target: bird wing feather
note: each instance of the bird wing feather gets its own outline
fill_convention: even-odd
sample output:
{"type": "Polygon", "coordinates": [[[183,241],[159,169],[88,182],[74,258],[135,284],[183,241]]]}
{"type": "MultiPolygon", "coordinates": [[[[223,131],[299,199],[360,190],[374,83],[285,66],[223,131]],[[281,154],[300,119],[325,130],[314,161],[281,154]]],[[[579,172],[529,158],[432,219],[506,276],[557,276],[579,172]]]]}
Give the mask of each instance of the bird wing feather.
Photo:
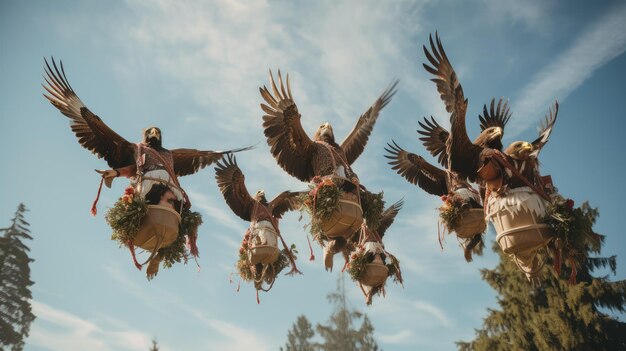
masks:
{"type": "Polygon", "coordinates": [[[361,154],[364,150],[365,146],[382,109],[389,103],[396,92],[398,81],[396,80],[381,94],[370,108],[363,114],[359,118],[355,126],[345,139],[341,144],[341,148],[344,150],[348,164],[352,164],[361,154]]]}
{"type": "Polygon", "coordinates": [[[290,87],[289,76],[286,77],[286,90],[279,70],[278,75],[280,90],[276,86],[272,72],[270,71],[270,81],[273,95],[266,86],[260,88],[260,92],[266,104],[262,103],[261,107],[265,114],[263,118],[263,126],[265,135],[272,154],[279,164],[286,172],[302,181],[308,181],[314,176],[311,161],[314,150],[314,143],[305,132],[301,124],[301,116],[293,99],[290,87]]]}
{"type": "Polygon", "coordinates": [[[62,62],[58,67],[53,57],[51,66],[45,58],[45,80],[47,85],[41,84],[47,92],[44,96],[64,115],[70,119],[70,126],[82,146],[100,158],[104,158],[110,167],[118,168],[134,164],[136,147],[111,129],[97,116],[90,111],[83,103],[74,91],[67,80],[62,62]]]}
{"type": "Polygon", "coordinates": [[[216,162],[216,178],[218,186],[223,195],[226,202],[233,212],[245,221],[251,221],[251,216],[255,201],[250,195],[245,185],[245,176],[237,165],[235,157],[229,153],[226,158],[216,162]]]}
{"type": "Polygon", "coordinates": [[[388,148],[385,148],[388,154],[384,156],[391,160],[389,163],[397,172],[411,183],[417,185],[428,193],[439,196],[448,194],[448,189],[446,181],[447,173],[443,170],[431,165],[420,156],[403,150],[394,140],[392,145],[388,143],[388,148]]]}

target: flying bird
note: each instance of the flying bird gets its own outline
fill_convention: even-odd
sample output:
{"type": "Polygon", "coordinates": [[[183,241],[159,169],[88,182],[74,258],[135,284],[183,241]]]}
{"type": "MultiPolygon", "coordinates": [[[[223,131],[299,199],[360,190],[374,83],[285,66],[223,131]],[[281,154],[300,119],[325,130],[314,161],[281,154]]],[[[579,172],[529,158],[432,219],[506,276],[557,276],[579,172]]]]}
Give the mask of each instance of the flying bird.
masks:
{"type": "Polygon", "coordinates": [[[421,156],[403,150],[394,140],[392,145],[388,143],[387,153],[385,157],[391,160],[389,163],[395,171],[412,184],[417,185],[429,194],[441,197],[453,193],[460,195],[473,208],[481,208],[480,199],[476,193],[469,184],[461,179],[453,172],[439,168],[429,163],[421,156]]]}
{"type": "MultiPolygon", "coordinates": [[[[216,163],[216,178],[218,186],[223,195],[226,202],[233,212],[245,221],[251,222],[251,228],[260,224],[260,228],[267,225],[272,227],[286,248],[286,245],[280,233],[278,226],[278,221],[285,212],[299,208],[300,205],[296,198],[302,193],[298,192],[284,191],[268,202],[264,190],[260,190],[255,193],[254,197],[249,194],[245,184],[245,177],[238,165],[235,157],[229,154],[226,158],[216,163]]],[[[292,267],[291,273],[298,272],[295,261],[290,253],[289,255],[292,267]]]]}
{"type": "Polygon", "coordinates": [[[187,148],[180,148],[169,150],[162,146],[162,134],[160,129],[156,127],[151,127],[144,130],[143,139],[140,143],[131,143],[122,137],[106,125],[103,120],[89,110],[71,87],[64,71],[63,62],[57,65],[53,58],[51,66],[45,58],[45,77],[46,85],[42,84],[48,94],[43,94],[61,113],[70,119],[70,126],[82,146],[100,158],[104,158],[111,170],[99,171],[109,187],[113,178],[121,175],[129,177],[134,177],[140,173],[145,180],[142,186],[142,195],[146,195],[155,183],[164,183],[171,187],[178,200],[183,200],[183,192],[179,185],[177,177],[184,176],[192,174],[222,158],[226,154],[250,149],[250,147],[223,151],[205,151],[187,148]]]}
{"type": "Polygon", "coordinates": [[[267,104],[260,104],[265,114],[263,118],[263,126],[265,135],[272,154],[283,169],[291,175],[302,181],[308,182],[315,176],[323,176],[336,174],[349,179],[357,176],[350,167],[362,153],[381,111],[390,101],[396,91],[397,81],[392,83],[365,113],[360,116],[355,126],[345,139],[339,145],[336,141],[333,129],[329,122],[321,124],[311,139],[302,127],[300,114],[291,92],[289,76],[286,77],[286,88],[283,82],[280,71],[278,72],[279,88],[275,83],[271,70],[269,76],[273,95],[265,85],[259,92],[267,104]]]}
{"type": "MultiPolygon", "coordinates": [[[[495,107],[495,98],[492,98],[489,111],[486,104],[483,107],[483,114],[479,116],[481,132],[473,142],[477,146],[495,149],[502,150],[502,139],[504,132],[504,128],[511,116],[508,101],[504,101],[501,97],[495,107]]],[[[425,117],[423,122],[418,122],[422,129],[416,131],[422,136],[419,138],[432,156],[437,157],[438,161],[444,168],[448,168],[448,154],[446,150],[446,144],[450,135],[449,131],[444,128],[431,116],[430,120],[425,117]]]]}
{"type": "MultiPolygon", "coordinates": [[[[446,107],[446,111],[450,113],[451,129],[451,135],[443,140],[445,146],[444,150],[439,146],[427,146],[431,152],[446,152],[445,168],[449,168],[460,176],[474,182],[477,178],[476,172],[488,155],[481,154],[484,148],[501,150],[503,130],[510,116],[507,104],[502,105],[502,98],[494,111],[494,99],[491,103],[491,110],[487,111],[486,104],[483,109],[484,116],[480,116],[482,133],[472,143],[467,134],[465,122],[468,101],[464,96],[463,89],[451,64],[445,52],[438,34],[436,33],[434,42],[431,34],[429,38],[431,54],[426,46],[423,46],[424,53],[432,66],[423,63],[424,68],[436,77],[431,80],[435,83],[440,96],[446,107]]],[[[434,137],[441,137],[440,130],[431,124],[430,128],[419,123],[427,131],[421,134],[426,136],[427,140],[422,139],[425,143],[438,142],[434,137]],[[437,130],[438,134],[427,133],[429,129],[437,130]]]]}
{"type": "MultiPolygon", "coordinates": [[[[401,199],[384,210],[381,217],[379,226],[374,231],[366,226],[362,230],[362,235],[365,235],[364,241],[366,246],[368,242],[381,244],[380,249],[384,251],[382,244],[382,240],[386,232],[395,220],[395,218],[404,204],[404,200],[401,199]]],[[[350,254],[356,249],[357,241],[359,240],[359,236],[355,235],[353,240],[349,241],[342,251],[346,263],[349,263],[350,254]]]]}
{"type": "Polygon", "coordinates": [[[242,219],[249,222],[266,220],[271,222],[275,219],[280,219],[285,212],[299,208],[299,203],[296,198],[302,193],[298,192],[284,191],[268,202],[264,190],[257,191],[252,197],[245,186],[245,177],[238,165],[235,156],[228,155],[227,157],[216,163],[216,178],[218,186],[223,195],[226,202],[233,212],[242,219]]]}
{"type": "MultiPolygon", "coordinates": [[[[543,187],[542,180],[539,170],[539,166],[538,155],[542,149],[548,142],[557,118],[559,106],[558,101],[555,101],[553,105],[550,107],[548,112],[538,129],[539,135],[533,142],[520,141],[516,141],[512,143],[504,150],[504,154],[510,157],[513,165],[518,172],[533,185],[543,187]]],[[[521,178],[512,174],[510,170],[506,170],[510,179],[508,182],[509,188],[514,188],[527,185],[521,178]]]]}
{"type": "MultiPolygon", "coordinates": [[[[435,166],[426,161],[423,157],[406,151],[399,146],[394,140],[392,145],[388,143],[387,153],[385,157],[391,160],[389,163],[396,172],[412,184],[417,185],[429,194],[441,197],[453,194],[459,196],[463,202],[463,206],[467,206],[470,208],[482,208],[480,196],[472,186],[452,172],[435,166]]],[[[470,238],[466,239],[463,245],[465,258],[469,263],[472,259],[472,251],[481,255],[484,244],[482,238],[482,232],[478,232],[470,238]]]]}

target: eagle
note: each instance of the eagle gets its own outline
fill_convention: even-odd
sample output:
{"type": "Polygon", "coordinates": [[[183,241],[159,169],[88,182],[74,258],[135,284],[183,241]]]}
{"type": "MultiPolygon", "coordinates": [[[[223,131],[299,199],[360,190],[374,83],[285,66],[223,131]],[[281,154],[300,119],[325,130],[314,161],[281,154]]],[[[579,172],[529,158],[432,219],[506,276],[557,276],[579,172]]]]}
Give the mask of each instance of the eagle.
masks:
{"type": "MultiPolygon", "coordinates": [[[[169,150],[162,146],[162,131],[156,127],[146,128],[143,133],[143,140],[139,143],[131,143],[122,137],[106,125],[104,121],[87,108],[72,88],[66,76],[62,61],[58,66],[52,57],[52,66],[44,57],[45,67],[45,74],[44,78],[47,84],[41,84],[47,92],[44,96],[64,115],[70,119],[70,126],[81,145],[99,158],[103,158],[112,169],[99,172],[109,187],[114,177],[120,176],[133,177],[140,175],[146,179],[141,186],[141,196],[147,195],[151,189],[152,185],[164,183],[173,191],[179,201],[183,201],[184,193],[180,187],[177,177],[184,176],[192,174],[222,158],[226,154],[247,150],[251,147],[222,151],[205,151],[187,148],[181,148],[169,150]]],[[[94,207],[91,212],[96,212],[94,207]]]]}
{"type": "MultiPolygon", "coordinates": [[[[245,184],[245,177],[238,165],[236,159],[233,155],[229,154],[226,158],[216,163],[215,171],[216,173],[215,177],[219,188],[222,193],[227,204],[235,214],[245,221],[251,222],[251,227],[263,222],[267,225],[271,225],[282,240],[278,226],[278,221],[286,211],[298,209],[300,205],[298,197],[303,193],[299,192],[283,191],[272,200],[268,202],[264,190],[258,190],[253,197],[248,191],[245,184]]],[[[290,255],[292,269],[290,273],[299,272],[296,267],[293,257],[290,255]]],[[[283,245],[287,246],[283,241],[283,245]]]]}
{"type": "Polygon", "coordinates": [[[463,89],[451,64],[443,48],[440,38],[436,32],[434,42],[431,34],[429,38],[431,52],[423,45],[423,50],[432,67],[426,64],[422,64],[426,70],[435,76],[432,80],[436,85],[439,93],[446,107],[446,111],[450,113],[451,127],[451,137],[447,137],[444,142],[448,160],[446,166],[459,175],[472,181],[476,181],[477,177],[476,171],[484,160],[491,156],[493,150],[500,150],[502,146],[501,140],[504,126],[510,116],[506,106],[498,112],[492,110],[491,116],[483,116],[481,123],[482,132],[473,144],[467,134],[465,122],[468,101],[464,96],[463,89]],[[491,150],[483,154],[486,149],[491,150]]]}
{"type": "MultiPolygon", "coordinates": [[[[542,121],[538,129],[539,135],[533,142],[520,141],[516,141],[512,143],[504,150],[504,154],[508,156],[518,173],[535,186],[542,188],[544,187],[543,181],[539,171],[539,166],[538,155],[548,141],[554,127],[558,113],[559,106],[558,101],[555,101],[542,121]]],[[[510,189],[528,185],[519,177],[512,174],[510,170],[505,170],[510,178],[507,183],[510,189]]]]}
{"type": "Polygon", "coordinates": [[[365,245],[372,245],[376,246],[376,244],[380,245],[379,250],[385,251],[382,244],[382,240],[386,232],[395,220],[395,218],[404,204],[404,200],[401,199],[384,210],[381,216],[380,223],[376,230],[372,230],[365,225],[361,232],[364,237],[361,237],[357,235],[353,236],[354,239],[349,241],[342,251],[346,264],[349,262],[350,254],[356,249],[357,241],[361,241],[365,243],[365,245]],[[366,244],[371,243],[373,244],[366,244]]]}
{"type": "MultiPolygon", "coordinates": [[[[396,142],[392,140],[392,144],[388,143],[388,148],[385,148],[386,153],[385,158],[391,160],[389,163],[396,172],[407,180],[411,184],[417,185],[429,194],[441,197],[453,194],[460,196],[466,206],[470,208],[482,208],[481,200],[475,189],[468,183],[456,175],[454,172],[439,168],[426,161],[422,156],[408,152],[401,148],[396,142]]],[[[481,253],[483,245],[482,236],[482,232],[477,233],[464,244],[465,257],[468,262],[471,261],[471,252],[481,253]]]]}
{"type": "Polygon", "coordinates": [[[261,95],[265,102],[260,105],[265,114],[263,118],[263,126],[265,135],[272,154],[282,169],[295,178],[308,183],[315,176],[337,175],[350,179],[357,177],[351,166],[362,153],[382,109],[388,104],[395,93],[398,81],[394,81],[376,100],[370,108],[360,116],[355,126],[341,144],[337,144],[331,123],[326,122],[320,125],[311,139],[302,127],[300,114],[291,92],[289,77],[287,74],[285,87],[280,71],[278,73],[279,89],[275,83],[271,70],[269,76],[273,95],[265,85],[260,90],[261,95]]]}
{"type": "MultiPolygon", "coordinates": [[[[472,142],[476,145],[493,149],[502,150],[502,138],[504,134],[504,129],[511,116],[508,100],[499,99],[497,105],[495,105],[495,98],[492,98],[489,110],[486,103],[483,106],[483,113],[479,115],[481,134],[472,142]]],[[[446,151],[446,144],[450,134],[449,131],[444,128],[431,116],[430,120],[424,116],[424,121],[417,121],[422,129],[416,131],[421,135],[420,140],[433,157],[437,157],[438,161],[444,168],[448,168],[448,155],[446,151]]]]}

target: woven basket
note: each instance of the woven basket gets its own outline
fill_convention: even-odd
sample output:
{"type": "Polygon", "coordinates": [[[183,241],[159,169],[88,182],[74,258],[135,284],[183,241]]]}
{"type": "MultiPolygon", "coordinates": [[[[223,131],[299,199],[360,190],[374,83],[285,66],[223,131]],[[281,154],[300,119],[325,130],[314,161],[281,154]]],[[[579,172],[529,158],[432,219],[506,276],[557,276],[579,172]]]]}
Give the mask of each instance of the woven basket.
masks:
{"type": "Polygon", "coordinates": [[[142,218],[138,232],[133,240],[133,244],[148,251],[166,247],[172,244],[178,236],[181,217],[175,210],[170,207],[155,205],[147,205],[147,214],[142,218]]]}
{"type": "Polygon", "coordinates": [[[523,208],[515,212],[508,208],[506,208],[488,215],[495,228],[497,233],[496,239],[503,252],[507,254],[521,255],[545,246],[552,238],[552,232],[548,224],[543,224],[533,211],[523,208]]]}
{"type": "Polygon", "coordinates": [[[372,287],[375,287],[384,285],[389,273],[389,269],[381,262],[373,262],[365,265],[364,270],[359,280],[364,285],[372,287]]]}
{"type": "Polygon", "coordinates": [[[265,265],[274,263],[278,259],[280,252],[278,248],[278,236],[273,226],[268,222],[259,222],[252,228],[252,243],[248,253],[248,258],[251,264],[255,265],[260,263],[265,265]]]}
{"type": "Polygon", "coordinates": [[[484,216],[484,210],[482,209],[473,208],[461,214],[461,217],[457,220],[457,224],[454,229],[458,237],[463,238],[473,238],[476,234],[483,233],[486,229],[486,222],[484,216]]]}
{"type": "Polygon", "coordinates": [[[324,233],[330,238],[342,237],[348,239],[360,228],[363,221],[363,212],[357,195],[352,193],[345,192],[341,196],[338,201],[337,207],[329,218],[321,222],[321,227],[324,233]]]}

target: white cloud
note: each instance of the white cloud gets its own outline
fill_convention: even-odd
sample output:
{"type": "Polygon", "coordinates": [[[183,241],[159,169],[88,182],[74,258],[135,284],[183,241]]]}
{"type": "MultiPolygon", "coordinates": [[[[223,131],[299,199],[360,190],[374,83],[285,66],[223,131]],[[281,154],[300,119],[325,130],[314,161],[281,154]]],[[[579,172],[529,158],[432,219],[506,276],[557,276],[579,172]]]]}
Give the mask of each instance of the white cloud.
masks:
{"type": "Polygon", "coordinates": [[[406,344],[410,343],[414,336],[414,334],[410,330],[404,329],[392,334],[378,334],[378,339],[382,342],[388,344],[406,344]]]}
{"type": "Polygon", "coordinates": [[[442,110],[432,85],[416,80],[418,68],[413,51],[407,50],[407,43],[422,30],[417,24],[426,1],[406,1],[390,3],[375,1],[315,2],[315,6],[305,3],[295,6],[285,3],[280,4],[263,1],[226,1],[186,4],[165,0],[148,3],[130,0],[127,5],[137,18],[120,24],[113,40],[125,49],[126,56],[115,63],[120,76],[129,79],[142,71],[146,58],[172,82],[193,95],[197,103],[215,115],[205,120],[227,132],[238,132],[249,129],[250,121],[261,122],[259,86],[268,85],[267,70],[280,68],[291,75],[292,92],[302,114],[305,129],[312,133],[314,127],[325,121],[333,122],[341,137],[349,132],[359,115],[369,107],[394,77],[402,76],[411,97],[432,104],[434,110],[442,110]]]}
{"type": "Polygon", "coordinates": [[[37,301],[32,301],[33,312],[37,317],[31,329],[27,344],[37,346],[47,350],[79,351],[88,350],[92,351],[135,350],[146,350],[150,344],[151,337],[143,332],[126,328],[107,327],[100,325],[93,321],[86,320],[76,315],[53,307],[37,301]]]}
{"type": "Polygon", "coordinates": [[[558,56],[553,62],[538,72],[522,91],[521,95],[514,107],[517,117],[511,120],[507,133],[515,135],[527,128],[536,124],[547,112],[549,106],[555,98],[563,100],[586,80],[590,78],[596,70],[624,52],[626,47],[626,4],[621,3],[613,8],[586,29],[574,42],[571,47],[558,56]]]}
{"type": "Polygon", "coordinates": [[[528,29],[535,30],[545,29],[546,23],[550,23],[544,19],[547,17],[547,7],[550,3],[544,0],[526,1],[522,2],[514,0],[484,0],[486,10],[488,14],[485,19],[494,21],[500,24],[510,22],[524,24],[528,29]]]}
{"type": "Polygon", "coordinates": [[[104,269],[113,279],[119,282],[118,286],[122,287],[127,291],[140,299],[142,303],[154,309],[157,309],[165,314],[170,313],[182,313],[186,316],[189,316],[204,324],[209,330],[205,333],[201,335],[204,337],[197,337],[197,345],[205,345],[202,349],[219,351],[226,350],[269,350],[269,343],[264,336],[254,331],[240,327],[229,321],[217,319],[207,315],[205,311],[189,304],[177,294],[161,288],[152,286],[150,294],[145,294],[145,290],[141,290],[138,284],[131,279],[122,271],[115,266],[108,266],[104,269]]]}

